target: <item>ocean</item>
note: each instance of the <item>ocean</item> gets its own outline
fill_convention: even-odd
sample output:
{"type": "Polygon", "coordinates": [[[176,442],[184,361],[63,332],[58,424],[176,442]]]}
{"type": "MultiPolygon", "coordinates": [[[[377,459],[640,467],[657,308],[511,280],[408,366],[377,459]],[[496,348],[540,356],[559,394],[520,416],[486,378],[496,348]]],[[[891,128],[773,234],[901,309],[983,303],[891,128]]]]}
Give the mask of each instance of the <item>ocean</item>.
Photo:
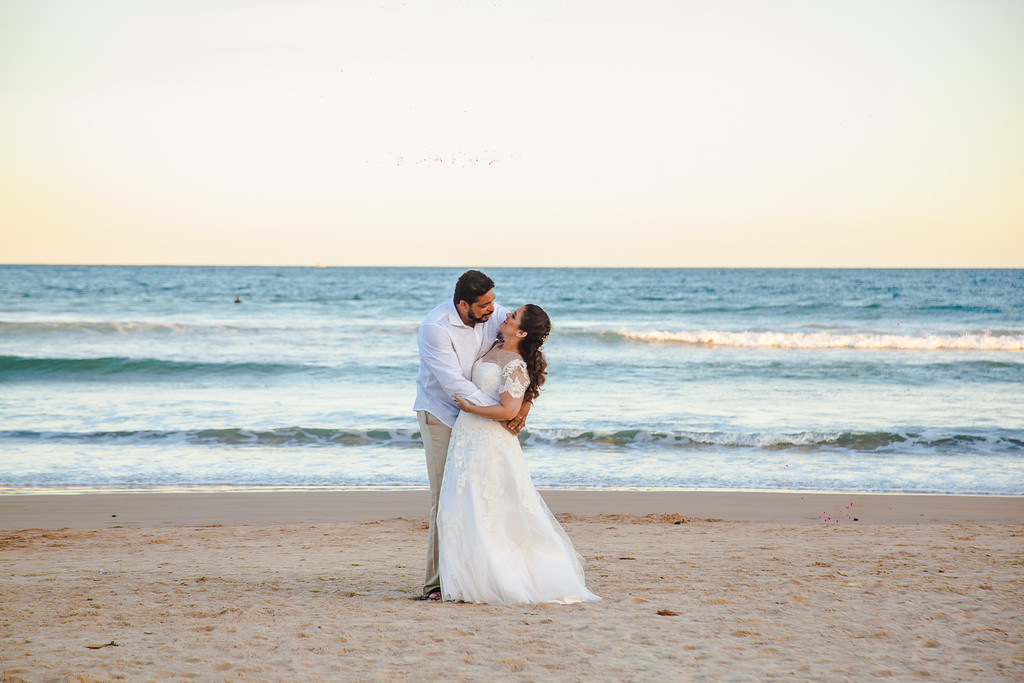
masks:
{"type": "MultiPolygon", "coordinates": [[[[540,488],[668,488],[1024,495],[1024,270],[602,269],[492,269],[498,301],[510,309],[528,301],[546,308],[555,326],[548,343],[549,378],[521,437],[534,481],[540,488]]],[[[417,367],[416,330],[421,317],[450,294],[461,268],[343,268],[0,266],[0,493],[426,487],[427,481],[413,403],[417,367]]]]}

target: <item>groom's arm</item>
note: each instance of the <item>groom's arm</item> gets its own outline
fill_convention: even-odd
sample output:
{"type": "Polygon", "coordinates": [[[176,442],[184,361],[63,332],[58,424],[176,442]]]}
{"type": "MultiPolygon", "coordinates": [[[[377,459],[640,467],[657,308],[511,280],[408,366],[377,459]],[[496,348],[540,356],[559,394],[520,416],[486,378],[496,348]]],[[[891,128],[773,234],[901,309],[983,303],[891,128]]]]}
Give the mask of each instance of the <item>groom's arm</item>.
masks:
{"type": "Polygon", "coordinates": [[[478,406],[468,403],[463,397],[455,396],[455,404],[460,410],[472,413],[492,420],[504,422],[511,419],[518,414],[523,402],[522,397],[513,397],[507,393],[502,393],[500,403],[489,406],[478,406]]]}
{"type": "Polygon", "coordinates": [[[432,324],[419,327],[418,342],[420,357],[451,399],[457,395],[462,396],[475,405],[487,406],[496,405],[496,401],[463,376],[461,367],[449,336],[432,324]]]}

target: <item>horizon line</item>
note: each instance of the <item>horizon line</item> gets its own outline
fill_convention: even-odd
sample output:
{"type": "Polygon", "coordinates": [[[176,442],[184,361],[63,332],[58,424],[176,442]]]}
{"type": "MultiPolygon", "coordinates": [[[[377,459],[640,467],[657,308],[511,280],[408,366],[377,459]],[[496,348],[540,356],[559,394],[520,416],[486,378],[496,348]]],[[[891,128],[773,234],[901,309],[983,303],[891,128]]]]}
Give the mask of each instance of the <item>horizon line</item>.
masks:
{"type": "Polygon", "coordinates": [[[203,268],[306,268],[317,269],[372,268],[474,269],[549,269],[638,270],[1024,270],[1024,266],[922,266],[918,265],[896,266],[876,266],[866,265],[848,266],[826,265],[815,266],[801,265],[731,265],[699,266],[695,265],[655,266],[623,265],[619,266],[575,265],[558,266],[538,265],[492,265],[470,264],[422,265],[375,264],[371,265],[341,264],[232,264],[204,263],[200,264],[180,263],[82,263],[35,262],[31,263],[0,263],[0,267],[104,267],[203,268]]]}

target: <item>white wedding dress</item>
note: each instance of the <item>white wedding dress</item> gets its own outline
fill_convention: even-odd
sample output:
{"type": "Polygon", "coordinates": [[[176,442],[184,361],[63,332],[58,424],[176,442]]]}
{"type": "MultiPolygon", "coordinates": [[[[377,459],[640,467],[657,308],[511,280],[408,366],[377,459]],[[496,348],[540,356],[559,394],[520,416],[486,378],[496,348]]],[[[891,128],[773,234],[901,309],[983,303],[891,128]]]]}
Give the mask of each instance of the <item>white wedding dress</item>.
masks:
{"type": "MultiPolygon", "coordinates": [[[[462,411],[453,427],[439,499],[437,518],[439,538],[439,564],[441,589],[444,600],[497,604],[556,602],[565,603],[601,600],[586,588],[580,557],[532,483],[518,438],[506,430],[502,423],[462,411]]],[[[497,401],[503,391],[517,398],[523,396],[529,382],[525,363],[519,355],[496,346],[473,365],[472,382],[497,401]]]]}

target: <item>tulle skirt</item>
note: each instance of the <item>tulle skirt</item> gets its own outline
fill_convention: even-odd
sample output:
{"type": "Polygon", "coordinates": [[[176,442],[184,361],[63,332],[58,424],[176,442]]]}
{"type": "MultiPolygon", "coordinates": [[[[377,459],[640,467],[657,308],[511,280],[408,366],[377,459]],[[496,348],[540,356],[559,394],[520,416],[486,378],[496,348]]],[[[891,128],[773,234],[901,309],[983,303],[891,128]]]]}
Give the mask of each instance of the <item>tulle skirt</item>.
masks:
{"type": "Polygon", "coordinates": [[[462,412],[453,428],[438,505],[439,562],[442,596],[446,600],[494,604],[557,602],[566,603],[601,600],[586,588],[581,557],[532,484],[518,439],[497,422],[462,412]]]}

